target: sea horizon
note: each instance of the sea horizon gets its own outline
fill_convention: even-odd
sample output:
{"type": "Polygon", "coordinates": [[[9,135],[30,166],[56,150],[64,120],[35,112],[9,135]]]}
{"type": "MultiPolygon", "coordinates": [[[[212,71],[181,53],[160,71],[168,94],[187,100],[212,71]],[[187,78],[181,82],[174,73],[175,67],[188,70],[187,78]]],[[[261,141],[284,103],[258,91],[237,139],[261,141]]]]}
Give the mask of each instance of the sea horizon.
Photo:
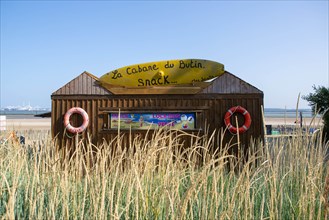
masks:
{"type": "MultiPolygon", "coordinates": [[[[264,116],[266,117],[279,118],[293,118],[300,117],[301,115],[306,118],[310,118],[314,117],[314,116],[311,109],[298,109],[296,112],[296,109],[292,109],[274,108],[265,108],[264,111],[264,116]]],[[[0,115],[37,115],[47,113],[51,111],[51,109],[49,108],[44,108],[42,109],[25,110],[9,109],[1,109],[0,111],[0,115]]]]}

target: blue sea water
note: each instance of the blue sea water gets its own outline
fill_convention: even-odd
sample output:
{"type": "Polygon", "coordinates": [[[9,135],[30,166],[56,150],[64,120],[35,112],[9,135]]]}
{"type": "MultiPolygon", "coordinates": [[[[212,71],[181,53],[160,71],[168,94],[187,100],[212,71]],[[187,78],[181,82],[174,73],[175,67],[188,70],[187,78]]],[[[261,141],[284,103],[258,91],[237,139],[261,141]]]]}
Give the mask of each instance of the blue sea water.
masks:
{"type": "Polygon", "coordinates": [[[35,115],[42,114],[48,112],[50,112],[50,108],[49,110],[0,110],[0,115],[35,115]]]}
{"type": "Polygon", "coordinates": [[[314,117],[314,116],[311,109],[298,109],[296,112],[296,109],[289,109],[271,108],[266,108],[265,107],[264,112],[265,117],[282,118],[296,118],[296,116],[299,117],[302,115],[302,117],[306,118],[310,118],[314,117]]]}
{"type": "MultiPolygon", "coordinates": [[[[309,118],[313,117],[313,115],[311,109],[298,109],[297,113],[295,109],[291,109],[271,108],[265,108],[264,111],[265,117],[282,118],[296,118],[296,112],[299,118],[301,113],[304,118],[309,118]]],[[[1,109],[0,111],[0,115],[27,115],[25,116],[32,115],[30,116],[35,115],[46,113],[50,111],[50,109],[40,110],[5,110],[1,109]]]]}

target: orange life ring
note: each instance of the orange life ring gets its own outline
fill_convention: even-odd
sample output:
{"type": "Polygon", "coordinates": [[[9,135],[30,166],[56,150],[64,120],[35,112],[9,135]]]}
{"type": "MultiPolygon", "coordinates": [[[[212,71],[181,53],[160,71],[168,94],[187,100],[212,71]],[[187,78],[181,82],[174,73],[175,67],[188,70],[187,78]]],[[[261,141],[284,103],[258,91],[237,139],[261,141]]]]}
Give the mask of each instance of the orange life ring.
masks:
{"type": "Polygon", "coordinates": [[[75,134],[83,132],[87,127],[89,123],[89,117],[86,111],[83,109],[79,107],[72,107],[74,108],[69,109],[64,116],[64,127],[70,132],[75,134]],[[71,125],[69,120],[70,120],[71,115],[75,113],[76,113],[80,114],[83,118],[83,122],[82,125],[78,127],[74,127],[71,125]]]}
{"type": "Polygon", "coordinates": [[[251,122],[251,117],[248,111],[244,108],[240,106],[236,106],[231,108],[226,112],[224,119],[225,124],[230,132],[234,134],[247,132],[246,131],[250,128],[251,122]],[[235,112],[240,113],[244,116],[244,120],[245,120],[244,124],[238,129],[231,124],[231,117],[235,112]]]}

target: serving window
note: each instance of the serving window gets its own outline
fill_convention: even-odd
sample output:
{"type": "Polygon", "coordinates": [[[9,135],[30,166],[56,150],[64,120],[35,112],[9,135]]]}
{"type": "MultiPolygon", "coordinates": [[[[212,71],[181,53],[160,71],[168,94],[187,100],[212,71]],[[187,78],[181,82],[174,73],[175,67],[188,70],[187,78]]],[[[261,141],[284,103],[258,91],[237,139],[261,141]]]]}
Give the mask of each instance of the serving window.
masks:
{"type": "Polygon", "coordinates": [[[121,111],[120,113],[117,111],[110,111],[104,113],[104,119],[103,130],[115,130],[119,129],[126,130],[132,129],[133,130],[142,130],[155,129],[166,126],[174,129],[185,130],[193,130],[200,129],[200,122],[202,114],[202,111],[121,111]]]}

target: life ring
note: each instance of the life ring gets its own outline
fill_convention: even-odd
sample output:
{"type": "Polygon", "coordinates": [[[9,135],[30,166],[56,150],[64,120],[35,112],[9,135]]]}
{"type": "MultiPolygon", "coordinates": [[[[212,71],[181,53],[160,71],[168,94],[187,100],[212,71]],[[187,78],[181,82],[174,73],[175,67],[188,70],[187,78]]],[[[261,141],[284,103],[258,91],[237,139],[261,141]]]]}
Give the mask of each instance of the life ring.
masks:
{"type": "Polygon", "coordinates": [[[83,132],[87,127],[89,123],[89,117],[86,111],[83,109],[79,107],[74,107],[70,109],[69,109],[64,116],[64,126],[66,129],[68,131],[75,134],[83,132]],[[80,114],[83,118],[83,122],[81,126],[77,127],[73,127],[70,123],[70,118],[72,114],[74,114],[75,113],[80,114]]]}
{"type": "Polygon", "coordinates": [[[231,108],[226,112],[224,119],[225,124],[230,132],[234,134],[247,132],[246,131],[250,128],[251,122],[251,117],[248,111],[244,108],[240,106],[236,106],[231,108]],[[231,124],[231,117],[235,112],[240,113],[244,116],[244,124],[238,129],[231,124]]]}

